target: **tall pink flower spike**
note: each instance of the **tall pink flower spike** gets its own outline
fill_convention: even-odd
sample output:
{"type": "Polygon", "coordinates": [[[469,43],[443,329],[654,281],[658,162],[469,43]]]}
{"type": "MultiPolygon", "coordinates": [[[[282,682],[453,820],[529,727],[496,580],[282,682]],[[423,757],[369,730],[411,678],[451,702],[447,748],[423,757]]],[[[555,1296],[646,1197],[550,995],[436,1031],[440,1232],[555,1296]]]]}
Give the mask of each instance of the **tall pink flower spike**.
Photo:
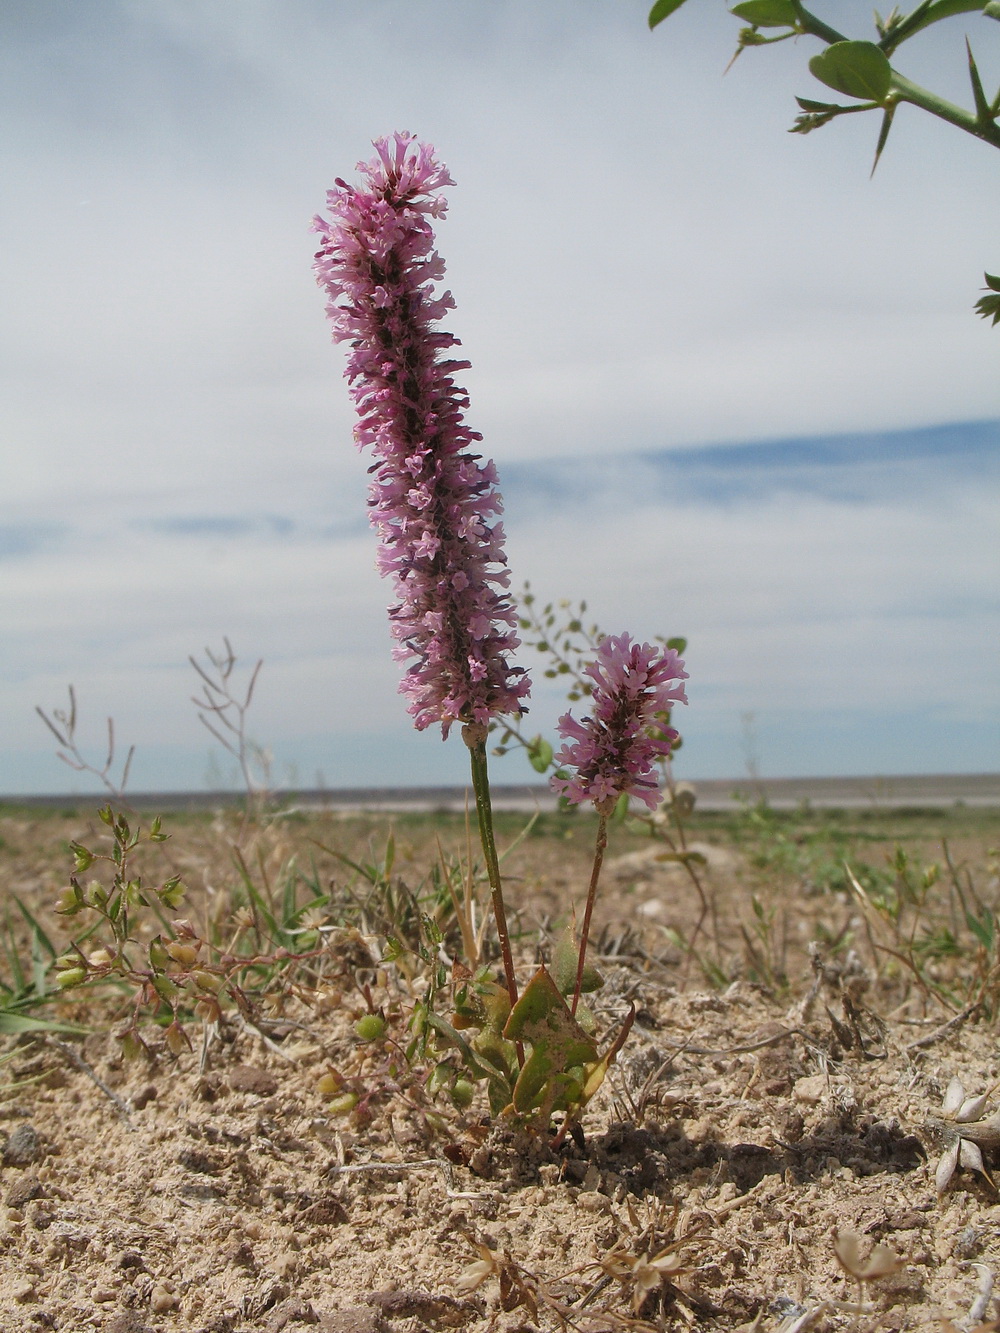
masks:
{"type": "Polygon", "coordinates": [[[376,158],[357,166],[366,183],[356,188],[338,178],[326,201],[331,220],[317,216],[312,227],[322,238],[315,264],[317,280],[326,290],[334,340],[351,343],[346,374],[359,416],[354,436],[359,447],[370,446],[376,459],[369,496],[370,520],[379,535],[378,569],[393,579],[397,602],[389,608],[394,658],[411,662],[400,685],[418,730],[439,722],[444,737],[455,720],[484,727],[495,715],[522,712],[530,686],[523,668],[509,666],[508,655],[518,644],[516,611],[506,590],[509,582],[495,466],[469,450],[482,436],[468,428],[462,415],[470,400],[452,377],[471,363],[442,357],[459,340],[435,324],[454,304],[450,291],[436,296],[433,284],[445,275],[429,219],[444,216],[447,205],[437,192],[454,183],[432,148],[405,132],[375,141],[376,158]]]}
{"type": "Polygon", "coordinates": [[[551,777],[551,786],[575,804],[592,799],[602,813],[609,813],[621,795],[632,794],[654,810],[660,798],[655,767],[657,758],[670,752],[678,732],[660,727],[655,715],[670,710],[675,703],[687,703],[683,682],[689,676],[677,651],[633,642],[628,634],[605,637],[598,646],[596,660],[584,671],[594,683],[592,715],[580,723],[567,712],[558,722],[559,734],[567,743],[555,757],[558,765],[576,769],[575,777],[551,777]],[[655,739],[651,732],[655,728],[660,734],[655,739]]]}

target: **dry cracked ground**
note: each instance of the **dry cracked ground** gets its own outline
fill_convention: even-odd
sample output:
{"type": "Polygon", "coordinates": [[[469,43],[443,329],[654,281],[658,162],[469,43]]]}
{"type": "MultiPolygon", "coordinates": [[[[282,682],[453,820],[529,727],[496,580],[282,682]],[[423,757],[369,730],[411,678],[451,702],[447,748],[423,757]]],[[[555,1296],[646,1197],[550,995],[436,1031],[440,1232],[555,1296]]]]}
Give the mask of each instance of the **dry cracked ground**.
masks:
{"type": "MultiPolygon", "coordinates": [[[[611,1033],[634,1006],[633,1033],[577,1132],[561,1142],[489,1120],[480,1094],[463,1110],[427,1088],[426,1067],[401,1060],[413,999],[424,992],[418,960],[384,967],[377,957],[392,919],[405,934],[408,903],[439,914],[446,952],[458,948],[431,866],[469,855],[463,820],[445,816],[394,820],[394,862],[376,890],[362,870],[385,862],[386,819],[290,814],[244,830],[234,816],[166,818],[172,837],[142,865],[148,883],[178,871],[188,888],[183,910],[199,935],[221,940],[247,911],[247,879],[292,918],[309,901],[323,956],[275,971],[246,1014],[230,1007],[216,1025],[186,1024],[193,1046],[171,1054],[163,1026],[144,1020],[148,1054],[126,1062],[117,1039],[130,996],[106,987],[81,988],[31,1013],[88,1029],[6,1036],[0,1086],[0,1330],[4,1333],[280,1333],[405,1333],[461,1328],[477,1333],[559,1329],[886,1330],[995,1327],[991,1280],[1000,1270],[1000,1201],[990,1179],[994,1102],[971,1103],[1000,1080],[997,1046],[997,813],[956,811],[845,816],[757,812],[691,820],[700,887],[641,829],[614,830],[599,912],[597,1019],[611,1033]],[[352,1025],[372,1005],[389,1019],[384,1040],[362,1042],[352,1025]]],[[[21,902],[59,949],[84,927],[50,912],[69,879],[71,840],[98,847],[106,831],[89,810],[47,815],[9,809],[0,812],[6,922],[2,980],[16,992],[14,953],[30,979],[33,945],[21,902]]],[[[525,976],[584,895],[593,827],[586,819],[545,815],[504,859],[525,976]]],[[[501,842],[515,842],[520,823],[505,816],[501,842]]],[[[137,920],[139,942],[162,926],[137,920]]]]}

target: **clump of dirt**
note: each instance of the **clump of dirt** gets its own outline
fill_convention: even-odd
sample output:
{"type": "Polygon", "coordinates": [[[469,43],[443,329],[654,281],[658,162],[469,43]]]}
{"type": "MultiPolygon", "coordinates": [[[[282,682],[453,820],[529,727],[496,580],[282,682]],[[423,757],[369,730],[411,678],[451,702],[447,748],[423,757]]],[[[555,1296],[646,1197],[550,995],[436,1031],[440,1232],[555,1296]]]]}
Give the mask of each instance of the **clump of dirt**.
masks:
{"type": "MultiPolygon", "coordinates": [[[[634,1005],[633,1033],[579,1129],[564,1136],[490,1120],[480,1099],[463,1111],[429,1094],[421,1077],[386,1074],[388,1051],[359,1041],[352,1023],[364,1006],[347,992],[337,1004],[291,995],[281,1014],[229,1015],[192,1050],[171,1056],[160,1029],[149,1027],[150,1059],[126,1062],[108,1030],[121,1013],[118,1000],[68,1002],[64,1017],[89,1018],[92,1036],[42,1033],[9,1039],[0,1117],[0,1331],[67,1333],[271,1333],[316,1327],[322,1333],[405,1333],[449,1329],[502,1333],[570,1329],[925,1329],[965,1319],[1000,1260],[1000,1207],[986,1175],[960,1167],[944,1195],[935,1193],[934,1166],[954,1134],[940,1108],[950,1079],[957,1074],[971,1096],[1000,1080],[995,1029],[976,1005],[949,1006],[865,952],[863,922],[848,901],[764,884],[737,844],[703,869],[718,927],[696,926],[702,903],[671,862],[637,861],[602,907],[604,988],[595,995],[597,1021],[610,1033],[634,1005]],[[730,960],[744,929],[762,956],[777,956],[747,900],[765,889],[782,905],[784,954],[769,986],[754,970],[750,952],[731,980],[700,966],[695,955],[730,960]],[[334,1068],[371,1089],[352,1109],[335,1112],[321,1077],[334,1068]],[[880,1276],[847,1271],[833,1241],[856,1234],[862,1263],[880,1245],[880,1276]],[[847,918],[857,947],[835,941],[847,918]],[[662,912],[636,910],[655,899],[662,912]]],[[[546,861],[573,885],[585,877],[586,851],[573,840],[524,843],[510,859],[525,972],[545,949],[559,894],[534,882],[546,861]]],[[[391,1014],[406,996],[402,978],[383,968],[374,996],[391,1014]]],[[[177,857],[219,886],[225,870],[178,841],[177,857]]],[[[25,876],[56,878],[21,856],[25,876]]],[[[979,1300],[978,1317],[995,1317],[996,1304],[979,1300]]],[[[304,830],[328,847],[331,830],[304,830]]]]}

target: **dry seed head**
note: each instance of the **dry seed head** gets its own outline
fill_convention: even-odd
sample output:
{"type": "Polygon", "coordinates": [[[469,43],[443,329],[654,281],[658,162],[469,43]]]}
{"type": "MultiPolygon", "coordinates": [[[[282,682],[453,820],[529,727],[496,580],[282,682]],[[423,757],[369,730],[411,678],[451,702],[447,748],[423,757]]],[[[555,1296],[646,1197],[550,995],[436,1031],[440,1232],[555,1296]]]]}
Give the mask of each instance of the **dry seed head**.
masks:
{"type": "Polygon", "coordinates": [[[470,1292],[475,1290],[485,1281],[499,1272],[499,1266],[496,1256],[485,1244],[474,1242],[476,1250],[480,1253],[480,1258],[461,1271],[454,1284],[457,1290],[464,1292],[470,1292]]]}
{"type": "Polygon", "coordinates": [[[955,1136],[938,1162],[935,1173],[935,1183],[938,1194],[942,1194],[959,1168],[978,1173],[994,1190],[996,1186],[985,1163],[982,1150],[1000,1147],[1000,1119],[997,1114],[984,1119],[983,1112],[993,1089],[974,1097],[966,1097],[964,1086],[956,1075],[950,1080],[943,1102],[943,1111],[948,1120],[947,1126],[938,1121],[935,1128],[949,1130],[955,1136]]]}
{"type": "Polygon", "coordinates": [[[190,1049],[190,1044],[180,1025],[175,1021],[166,1030],[166,1041],[169,1049],[174,1056],[178,1056],[186,1049],[190,1049]]]}
{"type": "Polygon", "coordinates": [[[191,944],[178,941],[170,941],[165,944],[166,951],[173,960],[184,967],[189,967],[198,960],[199,948],[191,944]]]}
{"type": "Polygon", "coordinates": [[[861,1238],[856,1232],[845,1232],[835,1235],[833,1246],[837,1259],[846,1272],[860,1282],[866,1282],[890,1275],[898,1270],[902,1263],[900,1257],[887,1245],[879,1243],[874,1246],[867,1260],[862,1260],[860,1256],[860,1244],[861,1238]]]}

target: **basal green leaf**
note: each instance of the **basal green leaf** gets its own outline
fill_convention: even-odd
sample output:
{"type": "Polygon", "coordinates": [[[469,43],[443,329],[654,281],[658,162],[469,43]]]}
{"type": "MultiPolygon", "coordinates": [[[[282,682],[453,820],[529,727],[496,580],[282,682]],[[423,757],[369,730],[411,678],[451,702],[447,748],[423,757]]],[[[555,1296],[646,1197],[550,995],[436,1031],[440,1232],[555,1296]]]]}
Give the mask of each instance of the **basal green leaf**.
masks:
{"type": "Polygon", "coordinates": [[[540,967],[512,1010],[504,1032],[506,1040],[530,1044],[531,1053],[519,1075],[514,1091],[513,1103],[518,1112],[527,1113],[544,1104],[553,1106],[566,1096],[571,1079],[568,1070],[595,1063],[598,1057],[595,1044],[577,1023],[547,970],[540,967]]]}
{"type": "Polygon", "coordinates": [[[892,71],[888,59],[874,43],[861,41],[846,41],[833,44],[809,61],[810,72],[821,82],[838,92],[854,97],[881,103],[889,92],[892,79],[892,71]]]}
{"type": "Polygon", "coordinates": [[[30,1016],[9,1011],[4,1010],[0,1012],[0,1034],[18,1034],[41,1031],[72,1033],[84,1033],[86,1029],[71,1025],[35,1018],[30,1016]]]}

